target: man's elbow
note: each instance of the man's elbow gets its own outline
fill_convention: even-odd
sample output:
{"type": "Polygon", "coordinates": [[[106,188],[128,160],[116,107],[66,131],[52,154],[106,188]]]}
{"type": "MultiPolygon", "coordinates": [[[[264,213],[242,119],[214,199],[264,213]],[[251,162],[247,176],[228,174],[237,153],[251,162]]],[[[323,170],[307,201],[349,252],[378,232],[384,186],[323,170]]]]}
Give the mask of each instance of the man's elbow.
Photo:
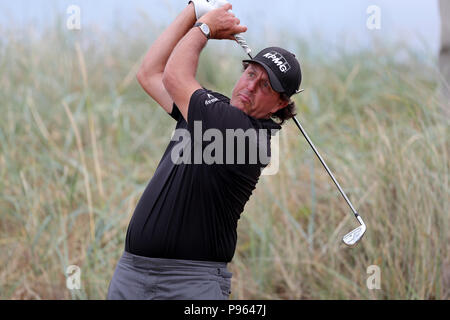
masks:
{"type": "Polygon", "coordinates": [[[136,75],[136,78],[138,82],[142,87],[145,83],[146,78],[147,78],[143,70],[141,68],[141,71],[140,69],[136,75]]]}
{"type": "Polygon", "coordinates": [[[162,82],[165,88],[169,94],[174,90],[176,90],[177,85],[178,81],[177,76],[172,72],[166,70],[163,75],[162,82]]]}
{"type": "MultiPolygon", "coordinates": [[[[136,74],[136,78],[141,87],[151,96],[153,97],[153,93],[155,90],[155,83],[158,81],[158,76],[149,74],[146,72],[142,70],[141,70],[136,74]]],[[[160,75],[159,79],[161,79],[160,75]]]]}

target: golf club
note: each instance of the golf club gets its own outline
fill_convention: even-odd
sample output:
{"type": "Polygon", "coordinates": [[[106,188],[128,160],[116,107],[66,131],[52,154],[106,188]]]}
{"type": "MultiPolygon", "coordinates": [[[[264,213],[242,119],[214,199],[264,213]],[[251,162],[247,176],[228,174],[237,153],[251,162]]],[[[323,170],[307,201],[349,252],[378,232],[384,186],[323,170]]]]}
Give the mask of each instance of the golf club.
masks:
{"type": "MultiPolygon", "coordinates": [[[[351,209],[356,218],[361,225],[347,234],[343,237],[343,241],[347,246],[352,247],[356,246],[362,238],[366,231],[366,226],[362,218],[354,208],[352,204],[328,167],[305,131],[296,117],[292,118],[300,130],[317,156],[337,187],[351,209]]],[[[235,38],[238,43],[244,50],[248,56],[252,59],[251,52],[252,52],[245,39],[241,35],[236,35],[235,38]]],[[[300,93],[304,90],[300,90],[295,93],[300,93]]]]}
{"type": "Polygon", "coordinates": [[[251,50],[247,44],[246,40],[241,36],[239,35],[235,35],[235,38],[239,45],[243,48],[246,53],[250,58],[251,59],[253,59],[251,55],[251,50]]]}
{"type": "Polygon", "coordinates": [[[292,118],[302,133],[317,156],[337,187],[351,209],[360,224],[360,226],[350,232],[343,237],[343,242],[348,246],[352,247],[356,246],[359,241],[360,241],[366,230],[366,226],[361,217],[355,209],[350,201],[330,170],[312,142],[307,134],[296,117],[292,118]]]}

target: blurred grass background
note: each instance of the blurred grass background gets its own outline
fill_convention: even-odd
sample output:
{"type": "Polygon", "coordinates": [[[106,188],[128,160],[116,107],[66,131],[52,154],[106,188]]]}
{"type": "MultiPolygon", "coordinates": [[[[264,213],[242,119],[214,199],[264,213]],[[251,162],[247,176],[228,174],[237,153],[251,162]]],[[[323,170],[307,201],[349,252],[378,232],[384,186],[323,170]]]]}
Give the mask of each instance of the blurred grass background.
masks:
{"type": "MultiPolygon", "coordinates": [[[[262,177],[240,220],[237,251],[229,269],[234,273],[231,299],[449,299],[450,278],[449,237],[449,119],[445,103],[435,95],[441,82],[434,57],[420,54],[400,43],[376,43],[373,49],[326,48],[326,43],[308,43],[281,33],[279,46],[286,42],[298,55],[303,65],[305,94],[296,97],[300,121],[368,226],[368,232],[358,247],[349,250],[341,242],[342,236],[358,225],[352,213],[294,123],[285,125],[280,138],[280,172],[275,176],[262,177]],[[381,290],[369,290],[366,285],[369,265],[378,265],[381,271],[381,290]]],[[[135,78],[141,59],[162,28],[147,21],[131,33],[118,26],[115,31],[107,34],[93,28],[75,32],[64,30],[62,21],[39,34],[31,29],[0,28],[0,299],[104,299],[116,264],[124,248],[126,229],[136,204],[153,174],[168,143],[176,123],[141,90],[135,78]],[[82,291],[69,291],[66,287],[66,267],[77,264],[81,269],[82,291]]],[[[229,95],[240,74],[242,53],[235,43],[210,43],[203,54],[198,77],[203,86],[229,95]]],[[[249,39],[249,43],[256,48],[267,46],[263,39],[249,39]]]]}

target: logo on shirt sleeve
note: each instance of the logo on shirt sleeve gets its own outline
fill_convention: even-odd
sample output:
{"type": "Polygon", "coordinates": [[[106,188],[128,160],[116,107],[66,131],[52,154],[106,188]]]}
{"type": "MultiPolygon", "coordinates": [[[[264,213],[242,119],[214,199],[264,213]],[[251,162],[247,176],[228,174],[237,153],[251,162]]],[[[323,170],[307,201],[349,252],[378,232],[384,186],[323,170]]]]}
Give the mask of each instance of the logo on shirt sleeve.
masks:
{"type": "Polygon", "coordinates": [[[219,99],[210,94],[207,94],[208,98],[209,99],[205,101],[205,105],[207,106],[211,104],[219,101],[219,99]]]}

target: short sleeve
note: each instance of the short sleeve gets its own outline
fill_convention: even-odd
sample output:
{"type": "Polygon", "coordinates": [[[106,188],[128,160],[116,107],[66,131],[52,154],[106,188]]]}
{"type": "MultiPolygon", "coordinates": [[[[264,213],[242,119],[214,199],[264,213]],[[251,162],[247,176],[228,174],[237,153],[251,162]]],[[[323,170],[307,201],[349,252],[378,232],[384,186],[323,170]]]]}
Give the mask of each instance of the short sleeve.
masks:
{"type": "Polygon", "coordinates": [[[176,121],[179,122],[182,117],[182,115],[178,108],[176,104],[174,102],[172,111],[169,115],[176,121]]]}
{"type": "Polygon", "coordinates": [[[195,122],[201,122],[203,130],[213,129],[217,129],[224,133],[228,129],[241,129],[246,130],[252,127],[251,121],[247,115],[236,107],[230,105],[229,101],[224,100],[221,95],[204,89],[200,89],[195,91],[191,98],[188,113],[188,130],[193,130],[195,122]]]}

